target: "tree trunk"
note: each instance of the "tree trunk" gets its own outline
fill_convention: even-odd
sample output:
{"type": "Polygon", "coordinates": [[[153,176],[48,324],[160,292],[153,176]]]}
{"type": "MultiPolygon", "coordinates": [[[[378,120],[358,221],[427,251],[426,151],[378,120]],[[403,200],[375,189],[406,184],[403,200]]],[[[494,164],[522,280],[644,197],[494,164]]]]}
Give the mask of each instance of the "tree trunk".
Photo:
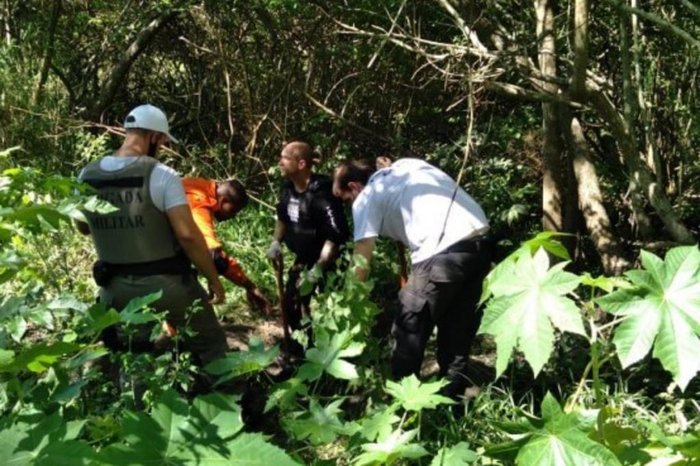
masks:
{"type": "Polygon", "coordinates": [[[595,166],[591,159],[589,149],[580,124],[576,118],[572,118],[570,129],[570,144],[574,151],[573,166],[577,184],[579,204],[588,231],[595,248],[599,255],[606,275],[619,275],[630,265],[623,255],[623,249],[617,240],[607,213],[603,204],[603,199],[595,166]]]}
{"type": "Polygon", "coordinates": [[[692,232],[682,223],[665,194],[641,159],[635,140],[631,138],[625,120],[605,94],[592,82],[588,80],[588,92],[591,103],[599,115],[607,124],[608,129],[616,140],[627,170],[630,181],[630,196],[632,201],[633,209],[644,201],[642,195],[646,197],[659,216],[668,232],[675,241],[686,244],[691,244],[695,242],[692,232]]]}
{"type": "Polygon", "coordinates": [[[574,13],[574,61],[572,83],[570,89],[571,96],[576,100],[583,100],[585,97],[585,88],[586,72],[588,65],[588,0],[575,0],[574,13]]]}
{"type": "Polygon", "coordinates": [[[61,6],[61,0],[54,0],[51,15],[47,40],[38,82],[36,87],[32,96],[32,104],[35,105],[40,101],[44,86],[46,82],[51,65],[51,62],[54,51],[55,33],[61,6]]]}
{"type": "MultiPolygon", "coordinates": [[[[630,27],[630,17],[625,13],[619,12],[620,28],[620,49],[623,96],[623,112],[625,127],[631,141],[637,141],[636,132],[636,123],[639,111],[638,102],[633,81],[631,52],[632,46],[630,27]]],[[[651,238],[653,234],[651,222],[645,211],[645,204],[643,195],[639,191],[639,184],[632,178],[629,185],[630,204],[637,236],[645,240],[651,238]]]]}
{"type": "Polygon", "coordinates": [[[151,42],[161,27],[165,25],[168,21],[177,15],[177,11],[167,11],[150,22],[144,29],[139,32],[134,40],[124,53],[119,61],[112,69],[107,78],[102,84],[102,90],[96,102],[86,113],[86,118],[90,120],[97,121],[101,120],[101,116],[104,111],[111,103],[120,85],[124,83],[132,65],[138,57],[146,48],[151,42]]]}
{"type": "Polygon", "coordinates": [[[12,12],[10,0],[4,0],[2,7],[2,31],[4,40],[7,46],[10,46],[12,42],[12,31],[11,24],[12,12]]]}
{"type": "MultiPolygon", "coordinates": [[[[543,196],[542,200],[543,216],[543,230],[570,232],[574,231],[574,223],[571,207],[571,192],[567,190],[567,178],[571,171],[564,149],[564,144],[561,136],[557,103],[543,102],[542,106],[543,116],[543,145],[542,149],[543,163],[543,196]]],[[[554,19],[551,0],[535,0],[535,5],[537,16],[537,36],[540,41],[538,58],[540,72],[543,77],[552,79],[540,80],[537,84],[542,90],[553,95],[557,95],[559,90],[558,85],[554,82],[556,77],[556,58],[554,24],[554,19]]]]}

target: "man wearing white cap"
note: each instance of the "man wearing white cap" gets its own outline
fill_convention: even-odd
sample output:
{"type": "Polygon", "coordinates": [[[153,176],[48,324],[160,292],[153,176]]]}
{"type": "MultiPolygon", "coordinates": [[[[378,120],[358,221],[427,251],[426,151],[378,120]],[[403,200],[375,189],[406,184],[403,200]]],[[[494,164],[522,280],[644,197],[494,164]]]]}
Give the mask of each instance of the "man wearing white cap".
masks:
{"type": "MultiPolygon", "coordinates": [[[[170,133],[166,115],[153,105],[142,105],[133,109],[125,119],[126,138],[120,148],[114,153],[87,165],[78,177],[97,190],[99,197],[112,203],[118,210],[108,214],[85,212],[87,223],[77,225],[82,233],[91,233],[99,258],[92,271],[100,290],[100,300],[120,311],[133,298],[161,291],[162,295],[151,307],[166,312],[168,323],[177,328],[187,325],[194,331],[194,335],[183,332],[184,344],[202,365],[223,356],[228,349],[225,335],[210,304],[224,301],[225,293],[203,237],[193,220],[181,179],[174,170],[155,160],[161,145],[176,141],[170,133]],[[197,280],[192,264],[206,279],[214,298],[210,303],[207,293],[197,280]],[[189,309],[195,310],[187,316],[189,309]]],[[[106,344],[113,349],[125,348],[115,328],[109,328],[103,336],[106,344]]],[[[146,341],[141,343],[141,348],[147,350],[152,346],[146,341]]],[[[139,343],[132,342],[129,348],[138,350],[139,343]]]]}

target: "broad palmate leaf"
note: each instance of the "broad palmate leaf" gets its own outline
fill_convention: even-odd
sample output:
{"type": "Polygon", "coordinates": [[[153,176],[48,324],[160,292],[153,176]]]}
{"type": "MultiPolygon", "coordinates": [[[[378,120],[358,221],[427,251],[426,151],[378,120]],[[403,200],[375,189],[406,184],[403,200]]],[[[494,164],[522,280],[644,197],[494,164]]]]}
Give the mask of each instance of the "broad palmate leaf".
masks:
{"type": "Polygon", "coordinates": [[[547,393],[542,403],[542,421],[525,420],[525,424],[530,425],[529,431],[518,435],[516,440],[503,444],[486,448],[486,455],[505,460],[512,454],[516,453],[515,462],[520,466],[617,466],[621,464],[615,455],[603,445],[591,439],[589,435],[595,425],[595,415],[591,413],[582,413],[578,412],[564,413],[559,404],[551,394],[547,393]]]}
{"type": "Polygon", "coordinates": [[[358,356],[363,352],[364,344],[352,341],[353,335],[348,330],[334,334],[331,338],[325,331],[318,331],[315,341],[316,346],[306,351],[306,362],[299,368],[298,377],[302,380],[312,381],[321,377],[322,373],[326,372],[336,378],[350,380],[358,377],[355,365],[341,358],[358,356]]]}
{"type": "Polygon", "coordinates": [[[700,252],[696,246],[684,246],[669,250],[664,260],[646,251],[642,251],[641,258],[644,270],[633,270],[626,273],[627,277],[637,288],[619,290],[598,299],[597,303],[607,312],[624,317],[622,323],[616,328],[613,340],[622,366],[626,368],[643,358],[653,346],[653,354],[672,375],[682,391],[700,369],[700,286],[700,252]]]}
{"type": "Polygon", "coordinates": [[[377,464],[392,464],[399,459],[416,459],[428,455],[428,452],[419,444],[411,443],[412,438],[417,434],[417,430],[405,432],[398,430],[376,443],[370,443],[362,445],[363,453],[356,457],[354,461],[358,466],[377,464]]]}
{"type": "Polygon", "coordinates": [[[445,447],[441,449],[433,459],[430,466],[465,466],[474,462],[478,459],[477,453],[469,449],[469,445],[465,442],[461,442],[451,447],[445,447]]]}
{"type": "Polygon", "coordinates": [[[220,376],[216,383],[222,383],[236,377],[250,373],[258,372],[263,370],[272,363],[279,353],[279,347],[275,346],[266,350],[263,342],[257,335],[250,338],[247,351],[239,351],[227,353],[225,357],[214,361],[205,366],[205,370],[214,375],[220,376]]]}
{"type": "Polygon", "coordinates": [[[87,465],[92,463],[95,458],[95,451],[86,443],[77,439],[85,421],[73,421],[66,423],[58,413],[48,416],[39,413],[27,416],[19,416],[18,422],[12,423],[8,422],[0,432],[0,463],[4,466],[17,466],[39,464],[49,464],[58,466],[87,465]]]}
{"type": "Polygon", "coordinates": [[[364,418],[361,424],[360,434],[369,441],[374,441],[378,438],[387,438],[395,428],[393,427],[400,419],[394,412],[398,406],[395,404],[389,407],[383,407],[379,409],[373,414],[364,418]]]}
{"type": "Polygon", "coordinates": [[[454,400],[438,394],[439,390],[448,382],[441,380],[430,383],[421,383],[413,373],[399,382],[386,381],[386,391],[396,399],[406,411],[420,411],[423,409],[432,409],[441,404],[453,404],[454,400]]]}
{"type": "Polygon", "coordinates": [[[503,373],[514,349],[521,350],[532,368],[536,376],[549,358],[553,349],[554,335],[553,324],[558,330],[585,335],[580,311],[574,302],[565,296],[579,285],[581,278],[563,270],[567,263],[563,262],[550,267],[548,255],[543,249],[539,249],[534,256],[523,254],[515,261],[508,263],[496,276],[492,277],[489,288],[493,298],[488,302],[479,332],[494,335],[497,346],[497,377],[503,373]]]}
{"type": "Polygon", "coordinates": [[[344,425],[339,416],[342,411],[339,406],[344,400],[342,398],[334,401],[324,407],[317,400],[312,398],[308,410],[294,413],[289,417],[285,419],[284,424],[286,430],[294,435],[299,440],[307,439],[314,445],[318,445],[333,442],[341,434],[351,435],[353,433],[353,427],[344,425]]]}
{"type": "Polygon", "coordinates": [[[191,407],[173,391],[168,391],[156,404],[150,416],[145,413],[127,413],[122,423],[123,441],[108,446],[99,453],[99,464],[108,465],[140,464],[144,465],[184,464],[201,465],[216,464],[239,465],[293,465],[297,464],[280,449],[270,444],[259,434],[240,434],[243,425],[239,408],[232,397],[219,394],[212,394],[197,398],[191,407]]]}

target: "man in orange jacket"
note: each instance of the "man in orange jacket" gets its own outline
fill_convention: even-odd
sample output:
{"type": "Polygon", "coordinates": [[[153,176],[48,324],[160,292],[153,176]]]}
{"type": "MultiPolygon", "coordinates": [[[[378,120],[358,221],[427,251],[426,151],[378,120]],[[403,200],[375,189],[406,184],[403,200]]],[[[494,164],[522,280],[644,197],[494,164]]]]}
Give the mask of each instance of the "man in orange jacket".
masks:
{"type": "Polygon", "coordinates": [[[214,218],[218,221],[225,221],[231,219],[247,205],[248,196],[242,184],[235,180],[231,180],[220,182],[199,178],[183,178],[183,184],[188,202],[195,222],[205,239],[218,273],[238,285],[246,289],[247,298],[251,306],[255,309],[263,311],[265,315],[270,315],[271,311],[270,303],[264,295],[246,275],[241,266],[236,259],[227,255],[218,239],[214,226],[214,218]]]}

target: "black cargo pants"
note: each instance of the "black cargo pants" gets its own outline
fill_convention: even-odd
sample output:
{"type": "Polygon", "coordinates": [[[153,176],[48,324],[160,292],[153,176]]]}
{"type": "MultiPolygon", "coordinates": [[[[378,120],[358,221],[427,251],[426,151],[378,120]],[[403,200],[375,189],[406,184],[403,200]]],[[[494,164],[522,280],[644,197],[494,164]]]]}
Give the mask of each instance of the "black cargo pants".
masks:
{"type": "Polygon", "coordinates": [[[447,378],[448,384],[441,393],[455,399],[462,395],[468,384],[466,376],[470,348],[481,321],[481,311],[476,311],[482,288],[482,283],[490,268],[491,254],[490,240],[476,241],[463,241],[424,261],[414,264],[407,284],[399,293],[401,308],[392,325],[392,335],[395,341],[391,357],[392,377],[397,380],[412,374],[419,375],[426,345],[435,327],[437,326],[437,357],[441,377],[447,378]]]}

